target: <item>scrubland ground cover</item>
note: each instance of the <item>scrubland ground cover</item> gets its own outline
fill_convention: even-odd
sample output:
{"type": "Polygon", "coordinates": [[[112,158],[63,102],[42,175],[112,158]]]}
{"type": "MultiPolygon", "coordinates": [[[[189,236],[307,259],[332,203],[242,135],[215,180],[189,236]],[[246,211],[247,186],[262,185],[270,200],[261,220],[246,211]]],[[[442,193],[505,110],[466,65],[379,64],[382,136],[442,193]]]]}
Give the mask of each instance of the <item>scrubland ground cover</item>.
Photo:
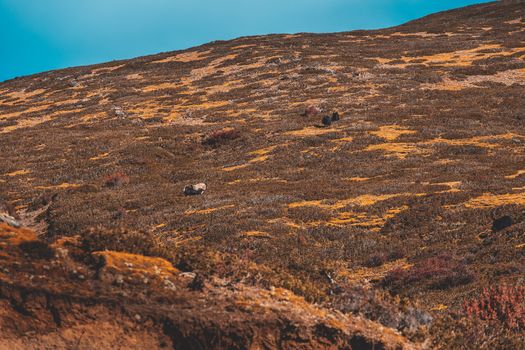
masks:
{"type": "MultiPolygon", "coordinates": [[[[394,331],[405,339],[405,347],[514,349],[523,347],[523,278],[525,266],[525,10],[522,4],[490,3],[432,16],[391,29],[331,34],[274,35],[214,43],[182,52],[168,53],[90,67],[72,68],[9,81],[0,85],[0,199],[14,205],[26,224],[37,231],[39,241],[21,244],[22,258],[45,260],[67,245],[73,260],[101,279],[100,267],[115,257],[100,254],[106,250],[166,260],[184,276],[198,276],[199,286],[220,279],[226,284],[267,291],[283,288],[305,299],[299,308],[319,307],[334,313],[360,316],[394,331]],[[183,196],[184,185],[205,182],[208,190],[201,196],[183,196]],[[321,117],[338,110],[342,120],[321,128],[321,117]],[[510,216],[513,224],[501,230],[492,230],[493,219],[510,216]],[[320,113],[310,113],[315,105],[320,113]]],[[[171,320],[163,330],[184,339],[192,331],[171,320]]],[[[320,326],[315,336],[334,344],[345,337],[320,326]]],[[[221,348],[207,335],[198,344],[221,348]]],[[[123,304],[125,297],[118,292],[107,297],[123,304]]],[[[218,289],[206,298],[218,298],[218,289]]],[[[361,340],[352,338],[357,349],[361,340]]]]}

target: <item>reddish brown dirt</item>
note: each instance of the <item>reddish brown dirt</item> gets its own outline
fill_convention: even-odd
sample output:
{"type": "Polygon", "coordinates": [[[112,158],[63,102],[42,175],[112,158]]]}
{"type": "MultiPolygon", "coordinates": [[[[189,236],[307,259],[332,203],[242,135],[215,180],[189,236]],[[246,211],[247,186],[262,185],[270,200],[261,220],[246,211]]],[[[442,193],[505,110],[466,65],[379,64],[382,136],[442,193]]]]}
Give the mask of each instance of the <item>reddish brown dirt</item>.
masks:
{"type": "Polygon", "coordinates": [[[36,251],[22,248],[26,242],[33,242],[37,235],[28,229],[15,229],[0,223],[0,236],[2,267],[0,274],[0,327],[1,331],[0,347],[7,349],[49,348],[64,349],[120,348],[127,349],[161,348],[190,349],[210,348],[227,349],[290,349],[294,348],[312,349],[336,347],[381,348],[417,348],[397,333],[376,323],[357,317],[350,317],[312,305],[285,289],[263,290],[230,283],[224,280],[215,279],[206,283],[196,291],[191,288],[193,276],[179,272],[166,260],[138,255],[105,251],[92,254],[99,261],[95,263],[96,268],[76,261],[81,253],[74,239],[61,240],[45,248],[55,250],[52,257],[44,258],[36,251]]]}

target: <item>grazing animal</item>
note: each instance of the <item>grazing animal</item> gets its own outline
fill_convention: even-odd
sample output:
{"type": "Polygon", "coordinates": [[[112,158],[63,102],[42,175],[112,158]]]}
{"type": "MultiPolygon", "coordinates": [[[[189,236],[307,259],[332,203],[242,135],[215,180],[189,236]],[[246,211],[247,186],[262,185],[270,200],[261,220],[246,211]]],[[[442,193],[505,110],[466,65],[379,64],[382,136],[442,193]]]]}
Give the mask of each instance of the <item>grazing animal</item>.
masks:
{"type": "Polygon", "coordinates": [[[328,125],[329,127],[332,123],[332,118],[329,116],[324,116],[322,119],[322,124],[327,127],[328,125]]]}
{"type": "Polygon", "coordinates": [[[316,116],[320,113],[320,109],[317,106],[311,105],[306,108],[304,113],[302,114],[308,117],[312,117],[316,116]]]}
{"type": "Polygon", "coordinates": [[[338,112],[334,112],[332,115],[332,122],[335,122],[340,120],[340,116],[338,112]]]}
{"type": "Polygon", "coordinates": [[[506,215],[494,220],[493,223],[492,227],[492,231],[495,232],[499,231],[511,226],[513,223],[513,221],[511,217],[507,215],[506,215]]]}
{"type": "Polygon", "coordinates": [[[204,183],[197,183],[199,184],[185,186],[183,191],[186,196],[195,195],[201,195],[207,189],[207,185],[204,183]]]}

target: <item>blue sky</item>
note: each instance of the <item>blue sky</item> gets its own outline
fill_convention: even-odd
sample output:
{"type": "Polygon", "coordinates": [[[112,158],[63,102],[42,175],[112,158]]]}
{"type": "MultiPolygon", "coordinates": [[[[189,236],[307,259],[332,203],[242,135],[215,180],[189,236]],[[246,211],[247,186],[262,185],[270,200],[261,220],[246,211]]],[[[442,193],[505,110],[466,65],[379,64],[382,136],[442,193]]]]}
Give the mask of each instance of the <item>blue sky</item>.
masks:
{"type": "Polygon", "coordinates": [[[248,35],[277,33],[316,32],[330,32],[388,27],[435,12],[487,1],[477,0],[0,0],[0,81],[15,77],[53,69],[97,63],[186,48],[215,40],[222,40],[248,35]]]}

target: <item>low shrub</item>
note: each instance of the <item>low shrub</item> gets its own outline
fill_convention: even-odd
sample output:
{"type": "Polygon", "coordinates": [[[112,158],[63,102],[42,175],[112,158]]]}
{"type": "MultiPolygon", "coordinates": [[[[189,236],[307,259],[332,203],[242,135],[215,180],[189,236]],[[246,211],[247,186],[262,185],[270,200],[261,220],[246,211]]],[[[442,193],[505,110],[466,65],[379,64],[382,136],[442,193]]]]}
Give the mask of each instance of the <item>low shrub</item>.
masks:
{"type": "Polygon", "coordinates": [[[331,308],[338,310],[344,313],[350,313],[364,316],[366,318],[380,323],[386,326],[411,333],[416,332],[419,328],[430,324],[432,320],[431,315],[405,300],[402,300],[398,297],[394,297],[384,291],[369,289],[362,287],[345,284],[340,285],[340,292],[333,296],[326,305],[331,308]]]}
{"type": "Polygon", "coordinates": [[[152,233],[146,232],[139,232],[131,231],[121,228],[117,229],[93,228],[82,235],[81,246],[84,251],[91,253],[91,252],[107,250],[114,251],[164,258],[172,260],[172,255],[169,250],[164,247],[152,233]]]}
{"type": "Polygon", "coordinates": [[[216,147],[222,144],[240,137],[240,131],[233,128],[222,128],[224,129],[215,130],[205,137],[202,143],[205,145],[216,147]]]}
{"type": "Polygon", "coordinates": [[[509,330],[502,327],[495,327],[489,323],[478,319],[466,317],[461,317],[457,315],[445,315],[434,320],[430,328],[429,348],[438,350],[461,349],[491,350],[496,349],[525,349],[525,338],[522,333],[509,330]]]}
{"type": "Polygon", "coordinates": [[[425,259],[416,263],[411,267],[407,269],[399,268],[392,271],[381,281],[381,285],[392,291],[397,293],[405,289],[413,287],[421,287],[425,289],[438,289],[442,290],[469,283],[473,280],[473,275],[469,272],[466,266],[463,262],[458,261],[453,257],[447,254],[442,254],[425,259]]]}
{"type": "Polygon", "coordinates": [[[54,249],[50,247],[48,243],[43,241],[35,240],[33,241],[28,241],[20,243],[18,247],[22,252],[30,258],[35,259],[39,259],[48,260],[52,259],[55,255],[54,249]]]}
{"type": "Polygon", "coordinates": [[[383,252],[377,253],[370,255],[363,265],[366,267],[378,267],[390,261],[401,259],[404,255],[402,251],[400,250],[393,250],[389,252],[383,252]]]}
{"type": "Polygon", "coordinates": [[[468,317],[472,317],[487,321],[491,323],[498,323],[507,328],[514,330],[525,330],[525,286],[512,286],[503,285],[490,288],[485,288],[478,297],[466,302],[464,306],[464,310],[468,317]]]}

